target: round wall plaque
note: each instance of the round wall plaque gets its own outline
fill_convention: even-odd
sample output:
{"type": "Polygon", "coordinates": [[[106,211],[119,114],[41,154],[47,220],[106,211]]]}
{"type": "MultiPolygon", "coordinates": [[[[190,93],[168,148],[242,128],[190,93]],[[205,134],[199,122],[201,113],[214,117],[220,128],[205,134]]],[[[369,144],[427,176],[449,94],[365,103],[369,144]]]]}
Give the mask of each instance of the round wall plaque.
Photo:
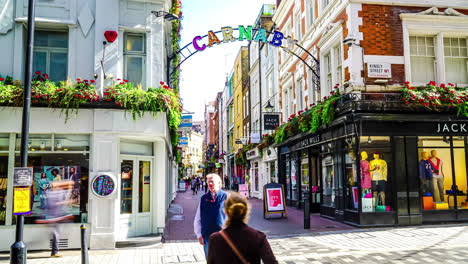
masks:
{"type": "Polygon", "coordinates": [[[97,196],[104,197],[111,195],[114,192],[115,188],[115,184],[114,180],[111,176],[107,175],[99,175],[94,178],[92,184],[92,189],[93,191],[97,196]]]}

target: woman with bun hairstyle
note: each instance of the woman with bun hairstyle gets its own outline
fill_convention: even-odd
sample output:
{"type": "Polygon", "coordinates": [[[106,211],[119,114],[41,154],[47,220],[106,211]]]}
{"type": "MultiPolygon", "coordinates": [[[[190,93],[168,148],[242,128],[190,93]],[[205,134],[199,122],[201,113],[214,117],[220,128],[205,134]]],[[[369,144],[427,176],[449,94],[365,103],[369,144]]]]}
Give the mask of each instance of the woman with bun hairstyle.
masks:
{"type": "Polygon", "coordinates": [[[229,195],[224,204],[224,209],[227,216],[224,229],[211,235],[209,239],[209,243],[207,264],[220,264],[233,263],[252,264],[261,263],[262,259],[264,264],[278,263],[273,253],[264,233],[252,228],[247,225],[247,219],[249,211],[249,205],[246,198],[238,193],[234,192],[229,195]]]}

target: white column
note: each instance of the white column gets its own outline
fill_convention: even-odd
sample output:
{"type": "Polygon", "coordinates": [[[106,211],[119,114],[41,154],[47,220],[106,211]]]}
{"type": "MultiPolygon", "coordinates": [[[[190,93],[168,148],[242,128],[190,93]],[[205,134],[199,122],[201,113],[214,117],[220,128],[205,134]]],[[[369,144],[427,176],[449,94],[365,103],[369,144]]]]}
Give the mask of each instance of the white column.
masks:
{"type": "Polygon", "coordinates": [[[153,178],[155,183],[152,188],[153,188],[154,199],[153,208],[153,222],[152,233],[162,233],[164,229],[165,225],[166,205],[166,189],[167,181],[166,183],[167,165],[167,149],[164,141],[158,141],[154,143],[154,150],[155,160],[153,170],[153,178]]]}
{"type": "Polygon", "coordinates": [[[445,64],[444,47],[444,34],[445,33],[441,32],[436,36],[435,41],[436,41],[435,46],[436,63],[435,67],[436,77],[435,79],[437,80],[438,84],[444,83],[446,84],[445,64]]]}

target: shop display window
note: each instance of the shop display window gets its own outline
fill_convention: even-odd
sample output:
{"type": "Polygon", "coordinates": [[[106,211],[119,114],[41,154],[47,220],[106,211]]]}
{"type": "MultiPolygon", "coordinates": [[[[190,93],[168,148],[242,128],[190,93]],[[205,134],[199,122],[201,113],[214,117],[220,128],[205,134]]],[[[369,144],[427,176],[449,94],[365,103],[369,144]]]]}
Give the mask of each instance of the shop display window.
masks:
{"type": "MultiPolygon", "coordinates": [[[[30,214],[25,216],[25,224],[34,224],[43,220],[48,220],[55,217],[67,216],[67,221],[77,223],[87,223],[87,217],[88,188],[89,174],[89,153],[72,153],[68,154],[48,152],[50,153],[29,153],[28,158],[28,167],[33,167],[33,183],[31,193],[31,197],[32,209],[30,214]],[[65,203],[61,205],[54,204],[50,194],[56,196],[60,193],[61,198],[65,203]],[[66,181],[70,183],[69,188],[61,188],[55,189],[54,183],[66,181]]],[[[20,167],[20,160],[19,151],[16,154],[15,166],[20,167]]]]}
{"type": "Polygon", "coordinates": [[[139,183],[139,212],[150,212],[150,199],[151,193],[150,189],[151,185],[151,162],[149,161],[139,161],[139,178],[140,176],[139,183]]]}
{"type": "Polygon", "coordinates": [[[0,152],[3,151],[9,151],[9,135],[7,134],[0,134],[0,152]]]}
{"type": "Polygon", "coordinates": [[[445,137],[418,137],[418,176],[420,180],[420,187],[423,210],[445,210],[457,208],[460,209],[468,209],[466,162],[465,151],[465,141],[464,137],[445,137]]]}
{"type": "Polygon", "coordinates": [[[333,186],[334,186],[334,173],[333,160],[331,155],[328,155],[322,158],[322,177],[323,193],[323,197],[322,204],[326,206],[329,206],[334,207],[335,203],[335,190],[333,186]]]}
{"type": "MultiPolygon", "coordinates": [[[[28,151],[32,152],[37,151],[52,151],[53,139],[51,134],[30,134],[28,138],[28,151]]],[[[15,150],[20,152],[21,148],[21,135],[17,133],[17,137],[15,145],[15,150]]]]}
{"type": "Polygon", "coordinates": [[[308,156],[306,152],[305,151],[302,155],[301,166],[301,190],[303,194],[305,190],[309,191],[310,178],[309,171],[309,161],[308,156]]]}
{"type": "Polygon", "coordinates": [[[290,178],[291,173],[290,164],[290,157],[291,156],[287,155],[285,157],[285,167],[286,185],[286,191],[285,189],[286,195],[286,199],[290,199],[291,177],[290,178]]]}
{"type": "Polygon", "coordinates": [[[268,165],[269,163],[268,167],[269,165],[270,181],[271,183],[275,183],[277,182],[276,175],[275,162],[269,162],[268,165]]]}
{"type": "Polygon", "coordinates": [[[384,212],[393,210],[392,199],[392,187],[390,183],[392,182],[392,160],[391,141],[390,137],[380,136],[369,136],[360,138],[360,176],[361,192],[362,212],[384,212]]]}
{"type": "Polygon", "coordinates": [[[121,165],[121,201],[120,210],[121,214],[131,214],[132,212],[133,187],[133,160],[122,160],[121,165]]]}
{"type": "Polygon", "coordinates": [[[346,192],[345,196],[346,202],[346,209],[354,210],[358,210],[358,201],[359,197],[358,188],[357,174],[356,165],[356,155],[354,150],[347,150],[345,153],[345,186],[346,192]]]}
{"type": "Polygon", "coordinates": [[[7,190],[8,168],[8,154],[6,154],[0,153],[0,225],[5,225],[6,219],[7,194],[7,190]]]}
{"type": "Polygon", "coordinates": [[[292,191],[291,196],[291,200],[297,200],[298,191],[297,180],[297,164],[295,160],[296,159],[291,159],[291,185],[292,191]]]}

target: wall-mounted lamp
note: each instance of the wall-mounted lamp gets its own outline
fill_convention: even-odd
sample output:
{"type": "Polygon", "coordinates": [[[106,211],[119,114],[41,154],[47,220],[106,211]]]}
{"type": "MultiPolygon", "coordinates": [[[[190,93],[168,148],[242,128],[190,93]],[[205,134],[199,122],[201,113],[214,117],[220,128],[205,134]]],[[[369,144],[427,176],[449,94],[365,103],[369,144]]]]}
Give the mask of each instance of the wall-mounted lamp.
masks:
{"type": "Polygon", "coordinates": [[[167,20],[170,21],[181,19],[179,17],[174,14],[164,11],[151,11],[151,13],[155,15],[157,17],[165,17],[163,18],[167,20]]]}
{"type": "Polygon", "coordinates": [[[274,107],[273,104],[272,106],[269,100],[266,106],[265,105],[265,110],[269,112],[273,111],[274,107]]]}
{"type": "Polygon", "coordinates": [[[368,142],[370,145],[372,142],[371,137],[369,135],[367,143],[368,142]]]}
{"type": "Polygon", "coordinates": [[[62,145],[60,140],[57,140],[56,143],[56,148],[58,149],[62,148],[62,145]]]}
{"type": "Polygon", "coordinates": [[[45,144],[45,140],[41,140],[40,143],[40,148],[41,150],[45,148],[46,142],[45,144]]]}

